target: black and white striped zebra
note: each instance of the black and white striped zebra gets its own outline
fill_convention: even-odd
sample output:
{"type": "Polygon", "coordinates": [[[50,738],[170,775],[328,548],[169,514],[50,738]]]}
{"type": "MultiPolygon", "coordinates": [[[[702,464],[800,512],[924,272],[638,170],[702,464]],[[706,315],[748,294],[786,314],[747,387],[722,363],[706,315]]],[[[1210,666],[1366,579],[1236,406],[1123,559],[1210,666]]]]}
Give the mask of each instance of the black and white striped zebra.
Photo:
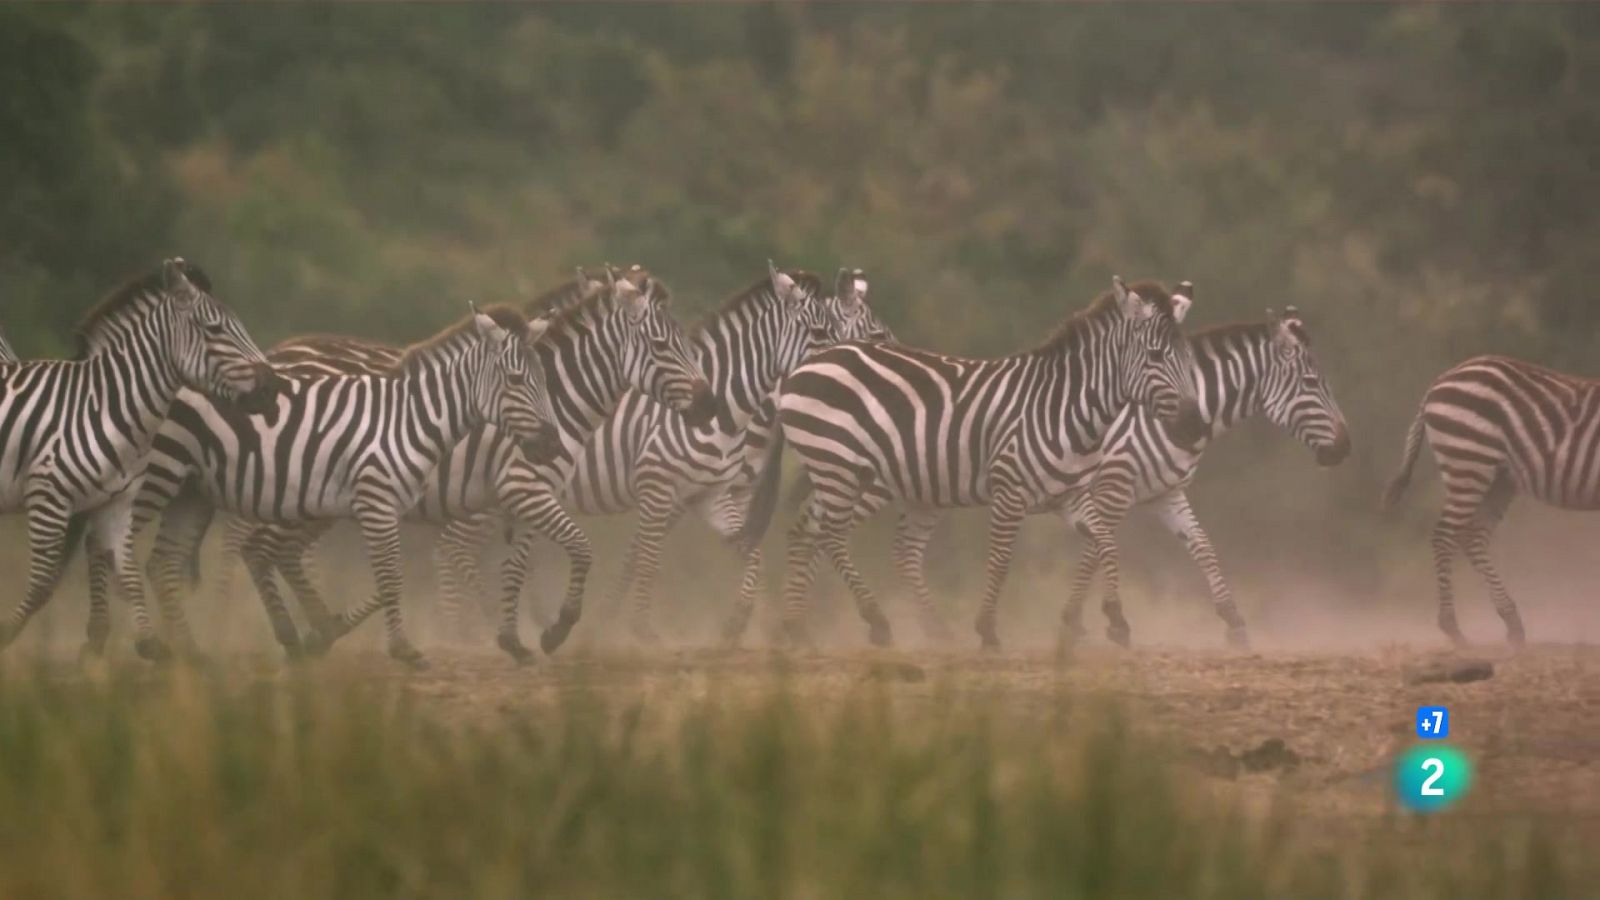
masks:
{"type": "MultiPolygon", "coordinates": [[[[641,266],[618,272],[608,266],[604,278],[592,279],[579,269],[579,279],[531,302],[530,309],[555,312],[550,329],[534,347],[549,386],[562,447],[548,459],[531,463],[491,425],[458,443],[432,477],[412,518],[439,524],[476,518],[495,508],[515,524],[512,552],[506,563],[497,644],[520,662],[532,657],[518,637],[518,608],[531,541],[541,533],[561,545],[569,555],[569,587],[552,634],[565,635],[581,616],[586,580],[593,559],[588,537],[557,500],[585,440],[615,408],[625,391],[634,390],[701,424],[715,412],[715,399],[670,311],[670,291],[641,266]]],[[[315,617],[320,606],[300,559],[309,542],[263,540],[260,532],[289,530],[287,526],[258,525],[250,538],[239,543],[261,588],[262,556],[269,557],[265,587],[275,593],[269,566],[277,564],[315,617]]],[[[299,359],[289,373],[298,373],[298,366],[366,365],[382,355],[373,345],[317,339],[285,342],[269,357],[299,359]]],[[[440,550],[442,595],[454,599],[461,593],[461,576],[447,577],[468,565],[440,550]]]]}
{"type": "MultiPolygon", "coordinates": [[[[986,648],[998,647],[994,616],[1019,523],[1027,510],[1065,492],[1091,472],[1104,430],[1127,403],[1148,407],[1186,444],[1200,440],[1204,426],[1196,399],[1192,354],[1179,326],[1191,305],[1192,287],[1185,282],[1175,294],[1152,282],[1127,287],[1117,278],[1112,291],[1066,322],[1053,337],[1034,350],[998,359],[958,358],[890,344],[846,344],[815,355],[789,376],[780,390],[774,455],[787,443],[798,449],[812,493],[790,537],[783,615],[786,638],[806,642],[804,618],[817,552],[826,553],[851,588],[874,645],[891,641],[890,625],[849,557],[848,533],[860,519],[893,501],[915,509],[987,505],[991,513],[987,584],[976,628],[986,648]]],[[[1115,545],[1092,510],[1087,524],[1107,572],[1115,570],[1115,545]]],[[[759,536],[774,506],[772,490],[757,493],[769,499],[751,510],[752,536],[759,536]]],[[[1113,638],[1126,642],[1128,630],[1115,597],[1107,600],[1113,638]]],[[[774,464],[765,477],[778,477],[774,464]]]]}
{"type": "MultiPolygon", "coordinates": [[[[0,629],[0,647],[10,642],[54,592],[67,556],[86,522],[96,533],[117,527],[121,506],[113,500],[128,495],[140,462],[178,395],[187,387],[229,401],[266,402],[280,383],[238,318],[210,294],[210,282],[201,270],[177,258],[167,260],[159,271],[128,282],[88,313],[78,327],[79,359],[23,361],[0,368],[0,512],[26,511],[32,560],[26,597],[0,629]]],[[[166,647],[154,632],[141,599],[135,597],[134,616],[140,654],[155,659],[166,655],[166,647]]]]}
{"type": "MultiPolygon", "coordinates": [[[[1182,541],[1207,581],[1214,607],[1226,625],[1230,643],[1246,646],[1246,630],[1209,538],[1185,495],[1209,442],[1248,418],[1262,415],[1314,451],[1318,465],[1336,466],[1348,455],[1350,444],[1346,423],[1311,348],[1311,338],[1299,313],[1291,306],[1282,317],[1271,314],[1266,322],[1211,327],[1190,333],[1200,408],[1208,427],[1205,436],[1190,448],[1173,439],[1159,420],[1142,407],[1127,406],[1105,431],[1097,467],[1087,483],[1031,512],[1055,511],[1074,529],[1088,518],[1085,503],[1092,503],[1104,527],[1114,533],[1134,505],[1155,504],[1164,526],[1182,541]]],[[[911,587],[930,636],[941,640],[947,633],[935,609],[924,571],[927,545],[943,513],[936,508],[906,510],[898,525],[894,547],[895,567],[911,587]]],[[[1079,630],[1082,607],[1100,562],[1096,547],[1084,550],[1069,599],[1068,626],[1079,630]]]]}
{"type": "Polygon", "coordinates": [[[20,362],[20,360],[7,341],[3,333],[0,333],[0,364],[20,362]]]}
{"type": "MultiPolygon", "coordinates": [[[[164,515],[152,564],[162,604],[180,639],[188,640],[175,590],[179,579],[174,560],[183,556],[163,548],[193,548],[209,523],[211,508],[260,521],[287,522],[353,517],[362,529],[378,589],[372,598],[331,623],[327,632],[313,632],[309,644],[326,643],[380,607],[386,612],[390,655],[406,664],[423,665],[425,660],[405,636],[399,605],[401,582],[399,522],[420,498],[428,477],[453,446],[486,421],[500,424],[536,458],[554,451],[557,439],[543,373],[532,358],[529,345],[549,323],[530,323],[515,309],[500,307],[474,315],[407,351],[388,375],[287,377],[275,408],[264,415],[245,415],[188,393],[179,399],[153,441],[129,523],[113,547],[130,545],[144,525],[166,510],[191,477],[207,503],[185,502],[182,515],[164,515]]],[[[131,598],[143,591],[139,572],[124,560],[118,562],[118,581],[131,598]]]]}
{"type": "Polygon", "coordinates": [[[760,562],[739,538],[742,519],[726,517],[743,511],[724,496],[740,482],[745,464],[744,448],[749,426],[782,378],[811,353],[836,343],[847,326],[870,331],[876,321],[864,301],[865,278],[855,273],[839,282],[848,289],[827,295],[821,278],[799,270],[780,271],[769,264],[769,276],[736,296],[700,325],[690,339],[722,405],[716,421],[699,429],[663,415],[658,405],[635,395],[628,398],[589,441],[568,486],[569,503],[585,514],[614,514],[637,508],[639,520],[624,562],[617,598],[631,602],[631,626],[636,637],[649,643],[659,640],[649,620],[651,592],[665,535],[687,509],[698,509],[747,565],[740,596],[754,593],[760,562]]]}
{"type": "Polygon", "coordinates": [[[1519,645],[1525,641],[1525,629],[1517,608],[1491,559],[1490,539],[1515,496],[1522,493],[1553,507],[1571,510],[1600,510],[1600,380],[1567,374],[1524,361],[1500,356],[1482,356],[1463,362],[1439,376],[1428,389],[1408,433],[1402,466],[1385,493],[1384,506],[1395,504],[1406,489],[1424,440],[1432,450],[1445,490],[1445,503],[1431,534],[1439,603],[1438,626],[1457,644],[1465,643],[1455,612],[1452,567],[1456,553],[1461,551],[1488,586],[1493,605],[1505,624],[1509,642],[1519,645]]]}

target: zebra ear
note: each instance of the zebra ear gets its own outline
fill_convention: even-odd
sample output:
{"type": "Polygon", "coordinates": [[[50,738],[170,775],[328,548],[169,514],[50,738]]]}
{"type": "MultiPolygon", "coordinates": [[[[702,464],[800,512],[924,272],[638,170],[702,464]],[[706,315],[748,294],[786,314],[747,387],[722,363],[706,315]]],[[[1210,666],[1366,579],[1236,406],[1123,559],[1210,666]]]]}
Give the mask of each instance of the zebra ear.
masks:
{"type": "Polygon", "coordinates": [[[770,258],[768,261],[769,277],[773,290],[780,299],[786,301],[798,300],[797,286],[793,278],[778,269],[770,258]]]}
{"type": "Polygon", "coordinates": [[[196,299],[198,292],[188,277],[186,263],[180,256],[164,260],[162,272],[164,291],[180,303],[190,303],[196,299]]]}
{"type": "Polygon", "coordinates": [[[480,336],[487,338],[495,336],[504,331],[494,319],[478,310],[475,303],[469,301],[469,307],[473,316],[476,329],[480,336]]]}
{"type": "Polygon", "coordinates": [[[541,316],[530,320],[529,319],[525,333],[525,339],[528,344],[532,344],[541,338],[549,329],[551,325],[551,319],[547,316],[541,316]]]}
{"type": "Polygon", "coordinates": [[[1194,296],[1194,286],[1192,282],[1186,280],[1181,282],[1171,298],[1172,302],[1174,320],[1181,324],[1192,307],[1194,296]]]}
{"type": "Polygon", "coordinates": [[[1128,289],[1120,276],[1113,276],[1113,292],[1116,300],[1124,316],[1129,319],[1141,319],[1148,318],[1153,312],[1153,307],[1135,292],[1128,289]]]}

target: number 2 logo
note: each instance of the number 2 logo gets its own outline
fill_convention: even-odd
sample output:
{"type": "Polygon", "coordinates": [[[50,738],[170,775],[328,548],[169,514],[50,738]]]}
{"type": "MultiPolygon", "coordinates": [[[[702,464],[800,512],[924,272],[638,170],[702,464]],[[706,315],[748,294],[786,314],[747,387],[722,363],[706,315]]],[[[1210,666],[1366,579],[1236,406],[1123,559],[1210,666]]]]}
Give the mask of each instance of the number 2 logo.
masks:
{"type": "Polygon", "coordinates": [[[1436,782],[1442,778],[1445,772],[1445,766],[1442,760],[1436,757],[1431,757],[1424,760],[1421,765],[1422,770],[1432,773],[1422,783],[1420,789],[1420,796],[1436,796],[1441,797],[1445,795],[1445,791],[1441,788],[1436,786],[1436,782]]]}

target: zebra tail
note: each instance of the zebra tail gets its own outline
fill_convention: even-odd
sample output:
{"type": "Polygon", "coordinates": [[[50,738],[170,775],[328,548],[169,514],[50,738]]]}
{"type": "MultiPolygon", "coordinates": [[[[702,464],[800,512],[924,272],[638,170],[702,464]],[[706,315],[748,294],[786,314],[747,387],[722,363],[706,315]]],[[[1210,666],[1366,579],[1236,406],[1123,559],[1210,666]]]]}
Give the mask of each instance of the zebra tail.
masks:
{"type": "Polygon", "coordinates": [[[1424,413],[1420,408],[1408,431],[1401,467],[1388,485],[1383,496],[1381,508],[1388,509],[1397,503],[1409,485],[1413,469],[1421,450],[1424,434],[1424,413]]]}
{"type": "Polygon", "coordinates": [[[783,428],[779,425],[772,430],[767,453],[759,478],[749,501],[744,522],[738,536],[739,544],[747,555],[760,545],[770,525],[771,520],[776,510],[782,471],[781,463],[785,440],[783,428]]]}

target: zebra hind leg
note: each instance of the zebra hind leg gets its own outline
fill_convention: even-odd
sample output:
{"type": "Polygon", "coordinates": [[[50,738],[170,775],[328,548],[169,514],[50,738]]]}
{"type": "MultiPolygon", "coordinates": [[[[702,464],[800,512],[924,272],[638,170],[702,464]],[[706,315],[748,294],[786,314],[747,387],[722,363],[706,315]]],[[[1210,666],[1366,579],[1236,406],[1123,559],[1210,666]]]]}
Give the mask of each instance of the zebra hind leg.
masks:
{"type": "Polygon", "coordinates": [[[1495,529],[1505,514],[1514,493],[1509,480],[1502,472],[1491,486],[1472,526],[1465,533],[1464,548],[1470,563],[1487,585],[1494,607],[1506,626],[1507,640],[1514,646],[1523,646],[1526,638],[1525,629],[1518,610],[1492,560],[1490,542],[1495,529]]]}
{"type": "Polygon", "coordinates": [[[105,546],[98,535],[91,533],[87,541],[87,564],[89,595],[89,615],[86,629],[85,642],[80,651],[80,660],[103,658],[111,627],[109,599],[115,564],[114,554],[110,548],[105,546]]]}
{"type": "Polygon", "coordinates": [[[1226,625],[1226,639],[1230,646],[1240,649],[1249,648],[1245,623],[1237,608],[1228,585],[1222,574],[1219,561],[1207,534],[1194,513],[1184,492],[1173,491],[1167,498],[1161,515],[1167,529],[1184,542],[1189,554],[1207,581],[1216,613],[1226,625]]]}
{"type": "Polygon", "coordinates": [[[817,496],[814,492],[801,514],[789,531],[786,556],[787,563],[783,593],[784,604],[778,641],[780,646],[797,649],[814,646],[805,621],[808,608],[808,596],[814,581],[817,558],[817,542],[820,530],[817,496]]]}
{"type": "Polygon", "coordinates": [[[897,526],[893,552],[896,567],[901,577],[910,587],[919,611],[922,629],[926,637],[937,644],[946,645],[952,642],[954,637],[950,627],[935,605],[927,580],[925,566],[926,552],[940,519],[939,514],[932,510],[909,510],[903,513],[897,526]]]}
{"type": "Polygon", "coordinates": [[[279,591],[274,573],[274,558],[278,555],[270,526],[261,525],[252,530],[239,548],[246,570],[254,585],[265,609],[276,640],[290,659],[300,658],[303,654],[301,638],[279,591]]]}
{"type": "Polygon", "coordinates": [[[1001,647],[996,628],[998,600],[1009,571],[1016,535],[1025,513],[1025,506],[1020,496],[1013,490],[996,488],[991,505],[988,554],[985,589],[975,627],[981,642],[981,649],[987,652],[998,652],[1001,647]]]}

